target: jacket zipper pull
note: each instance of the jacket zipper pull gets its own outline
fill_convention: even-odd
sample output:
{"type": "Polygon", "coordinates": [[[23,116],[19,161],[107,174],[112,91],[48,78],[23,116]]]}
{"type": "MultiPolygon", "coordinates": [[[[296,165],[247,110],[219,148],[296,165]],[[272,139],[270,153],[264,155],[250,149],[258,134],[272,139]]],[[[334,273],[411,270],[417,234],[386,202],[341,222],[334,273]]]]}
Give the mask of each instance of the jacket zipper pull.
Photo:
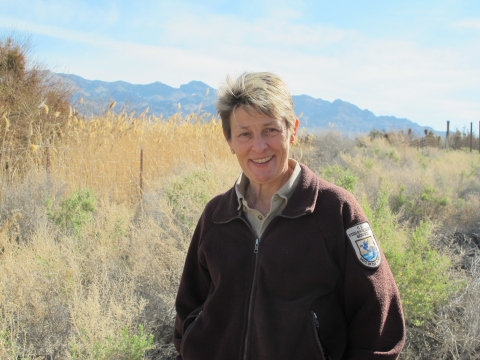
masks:
{"type": "MultiPolygon", "coordinates": [[[[312,311],[314,318],[315,325],[317,329],[317,334],[319,342],[320,341],[318,332],[320,329],[318,318],[315,312],[312,311]]],[[[322,348],[323,353],[326,360],[332,360],[331,356],[330,355],[326,348],[322,345],[324,344],[320,344],[322,348]]]]}
{"type": "Polygon", "coordinates": [[[259,241],[258,237],[256,240],[255,246],[254,253],[258,253],[259,241]]]}
{"type": "Polygon", "coordinates": [[[317,328],[318,330],[319,328],[319,322],[317,316],[315,312],[313,312],[314,320],[315,324],[317,328]]]}

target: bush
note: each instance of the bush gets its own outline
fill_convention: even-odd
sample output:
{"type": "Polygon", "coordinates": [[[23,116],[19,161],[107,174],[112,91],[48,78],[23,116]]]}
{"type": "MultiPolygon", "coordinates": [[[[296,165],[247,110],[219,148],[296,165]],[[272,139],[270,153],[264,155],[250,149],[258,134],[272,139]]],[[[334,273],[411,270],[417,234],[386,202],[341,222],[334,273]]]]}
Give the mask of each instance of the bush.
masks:
{"type": "MultiPolygon", "coordinates": [[[[138,334],[130,334],[128,327],[124,327],[121,331],[120,336],[116,339],[107,336],[104,341],[91,344],[85,350],[75,344],[72,344],[71,349],[71,355],[73,359],[78,360],[88,359],[101,360],[117,359],[130,360],[138,360],[143,359],[146,351],[155,348],[153,344],[154,339],[152,334],[146,336],[143,325],[138,325],[138,334]]],[[[88,336],[83,342],[88,345],[88,336]]]]}
{"type": "Polygon", "coordinates": [[[326,180],[332,182],[337,185],[351,192],[354,192],[356,185],[358,181],[357,177],[355,176],[349,168],[338,165],[328,165],[326,169],[323,171],[323,175],[326,180]]]}
{"type": "Polygon", "coordinates": [[[415,229],[411,231],[399,225],[388,204],[388,190],[384,188],[380,192],[378,199],[372,208],[365,199],[364,209],[371,221],[373,230],[381,243],[386,257],[394,275],[401,297],[406,319],[411,324],[418,326],[433,316],[435,308],[445,303],[454,292],[459,289],[460,284],[454,282],[450,276],[450,259],[431,247],[429,240],[431,229],[428,223],[423,222],[415,229]]]}
{"type": "Polygon", "coordinates": [[[171,182],[164,190],[167,197],[173,209],[174,213],[182,225],[186,226],[188,230],[193,230],[204,207],[214,194],[213,192],[216,187],[211,173],[206,170],[198,170],[176,179],[171,182]]]}
{"type": "Polygon", "coordinates": [[[86,188],[77,190],[69,197],[60,202],[59,209],[55,210],[53,208],[51,200],[47,203],[48,212],[47,212],[49,219],[59,226],[64,231],[70,232],[77,236],[81,234],[83,228],[92,218],[92,213],[96,211],[97,202],[95,194],[92,190],[86,188]]]}

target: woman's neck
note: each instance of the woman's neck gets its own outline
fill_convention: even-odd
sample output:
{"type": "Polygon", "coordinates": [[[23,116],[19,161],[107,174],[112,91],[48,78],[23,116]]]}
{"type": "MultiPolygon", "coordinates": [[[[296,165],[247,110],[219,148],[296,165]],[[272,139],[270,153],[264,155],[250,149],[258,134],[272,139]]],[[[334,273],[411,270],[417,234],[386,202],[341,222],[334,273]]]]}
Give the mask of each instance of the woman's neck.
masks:
{"type": "Polygon", "coordinates": [[[245,191],[245,198],[250,208],[253,208],[259,211],[265,216],[270,212],[271,200],[273,196],[288,180],[293,173],[293,169],[288,166],[287,170],[282,176],[279,182],[271,185],[269,184],[263,184],[253,183],[249,181],[246,186],[245,191]]]}

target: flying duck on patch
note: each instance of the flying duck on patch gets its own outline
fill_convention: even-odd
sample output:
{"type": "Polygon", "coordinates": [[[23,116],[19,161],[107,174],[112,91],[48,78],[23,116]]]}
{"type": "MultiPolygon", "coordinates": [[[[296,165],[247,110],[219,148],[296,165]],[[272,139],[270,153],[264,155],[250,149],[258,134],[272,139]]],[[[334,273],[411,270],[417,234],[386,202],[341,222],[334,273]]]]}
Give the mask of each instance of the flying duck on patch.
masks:
{"type": "Polygon", "coordinates": [[[370,226],[367,221],[356,225],[346,230],[347,235],[358,259],[362,265],[371,268],[376,268],[380,265],[381,261],[381,257],[378,245],[375,238],[370,226]]]}

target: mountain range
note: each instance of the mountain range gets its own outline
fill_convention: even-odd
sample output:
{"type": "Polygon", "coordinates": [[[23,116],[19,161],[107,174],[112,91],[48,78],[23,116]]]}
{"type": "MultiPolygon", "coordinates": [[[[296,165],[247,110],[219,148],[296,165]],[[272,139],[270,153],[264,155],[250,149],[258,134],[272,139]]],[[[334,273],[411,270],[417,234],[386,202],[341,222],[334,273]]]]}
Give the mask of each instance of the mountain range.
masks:
{"type": "MultiPolygon", "coordinates": [[[[208,85],[200,81],[192,81],[177,88],[158,82],[143,85],[130,83],[123,81],[108,82],[99,80],[88,80],[76,75],[58,73],[52,75],[61,77],[73,90],[73,103],[78,102],[82,97],[84,102],[82,106],[89,109],[93,114],[105,111],[109,103],[116,101],[115,110],[134,111],[141,114],[148,107],[148,113],[167,118],[178,112],[185,114],[205,112],[215,115],[216,90],[208,85]]],[[[296,113],[300,118],[301,125],[311,131],[331,129],[352,134],[359,133],[367,133],[373,130],[405,130],[409,129],[420,135],[426,130],[436,132],[431,128],[422,126],[407,119],[390,116],[377,116],[369,110],[363,110],[351,103],[338,99],[331,102],[305,95],[292,95],[296,113]]]]}

